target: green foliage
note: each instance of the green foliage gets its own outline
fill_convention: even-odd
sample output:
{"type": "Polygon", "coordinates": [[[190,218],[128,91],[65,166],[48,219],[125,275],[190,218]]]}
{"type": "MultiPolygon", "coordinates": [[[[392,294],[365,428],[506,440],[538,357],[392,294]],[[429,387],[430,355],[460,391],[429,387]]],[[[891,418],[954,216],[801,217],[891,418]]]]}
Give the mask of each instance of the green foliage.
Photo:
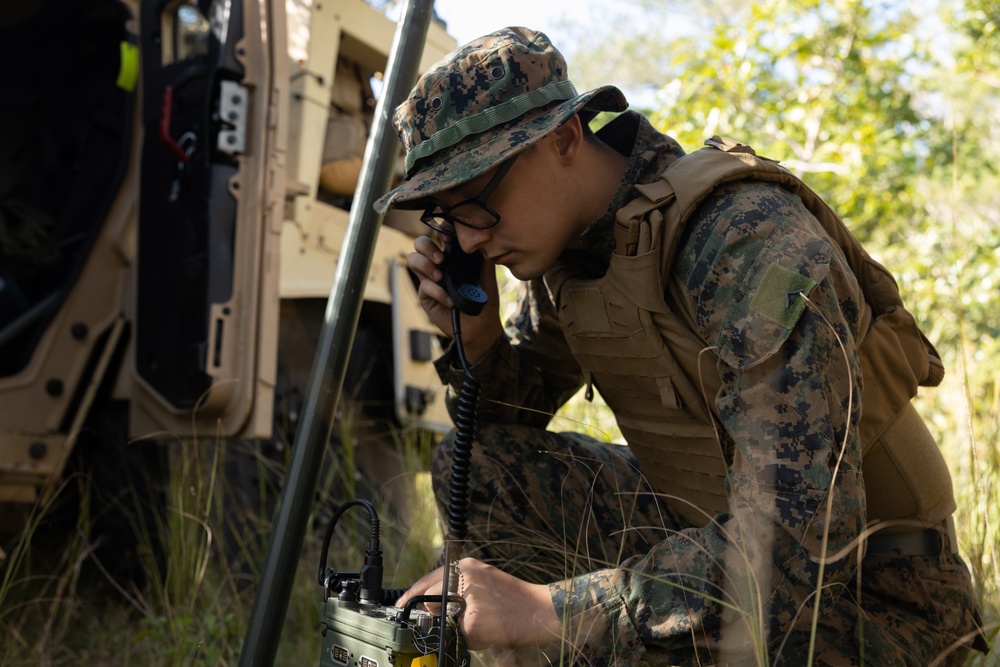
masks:
{"type": "Polygon", "coordinates": [[[671,44],[672,63],[651,119],[663,129],[673,132],[686,147],[697,148],[705,137],[720,133],[757,146],[766,155],[778,159],[822,193],[863,238],[889,232],[885,240],[905,238],[883,223],[888,220],[914,220],[920,207],[904,177],[920,172],[925,159],[916,141],[924,126],[912,106],[912,93],[900,84],[928,63],[927,51],[909,36],[916,20],[904,13],[888,18],[861,0],[832,3],[777,1],[745,5],[715,24],[711,35],[683,37],[671,44]]]}

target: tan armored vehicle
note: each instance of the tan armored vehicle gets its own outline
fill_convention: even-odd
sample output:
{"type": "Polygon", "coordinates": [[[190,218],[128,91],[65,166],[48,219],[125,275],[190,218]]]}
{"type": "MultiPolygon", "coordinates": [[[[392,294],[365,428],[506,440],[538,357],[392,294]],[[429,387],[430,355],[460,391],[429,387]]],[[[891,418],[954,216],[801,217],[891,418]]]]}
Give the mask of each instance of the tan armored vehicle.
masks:
{"type": "MultiPolygon", "coordinates": [[[[0,8],[0,54],[4,81],[0,95],[0,522],[9,530],[17,511],[49,495],[85,446],[87,460],[108,470],[143,465],[149,443],[197,438],[288,441],[308,376],[348,217],[379,82],[392,41],[395,24],[361,0],[300,1],[190,0],[23,0],[0,8]]],[[[413,219],[387,219],[381,229],[343,396],[360,395],[376,418],[438,431],[448,422],[432,363],[439,344],[417,303],[404,258],[412,245],[413,219]]],[[[433,24],[425,47],[421,70],[456,46],[441,25],[433,24]]]]}

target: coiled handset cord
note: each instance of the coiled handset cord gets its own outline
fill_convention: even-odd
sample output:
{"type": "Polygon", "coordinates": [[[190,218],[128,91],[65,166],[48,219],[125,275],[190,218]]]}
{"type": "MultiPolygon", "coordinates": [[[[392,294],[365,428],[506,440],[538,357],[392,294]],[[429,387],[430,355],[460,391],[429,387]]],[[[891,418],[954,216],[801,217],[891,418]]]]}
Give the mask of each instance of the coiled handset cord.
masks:
{"type": "Polygon", "coordinates": [[[463,382],[459,392],[455,417],[455,437],[449,491],[449,501],[447,513],[448,529],[439,566],[443,568],[443,576],[441,602],[441,638],[438,654],[438,665],[447,665],[446,658],[445,612],[448,608],[448,597],[457,593],[457,567],[453,562],[450,552],[453,544],[458,544],[459,554],[463,551],[461,545],[467,534],[467,529],[472,446],[475,434],[476,415],[481,383],[472,372],[465,354],[461,330],[461,311],[453,306],[451,313],[455,348],[464,374],[463,382]]]}
{"type": "Polygon", "coordinates": [[[449,485],[448,526],[447,542],[460,542],[466,539],[469,501],[469,488],[472,448],[475,435],[476,416],[481,386],[479,379],[472,372],[465,353],[461,332],[461,312],[456,308],[452,308],[452,322],[456,352],[465,376],[458,397],[455,418],[455,436],[451,474],[449,485]]]}

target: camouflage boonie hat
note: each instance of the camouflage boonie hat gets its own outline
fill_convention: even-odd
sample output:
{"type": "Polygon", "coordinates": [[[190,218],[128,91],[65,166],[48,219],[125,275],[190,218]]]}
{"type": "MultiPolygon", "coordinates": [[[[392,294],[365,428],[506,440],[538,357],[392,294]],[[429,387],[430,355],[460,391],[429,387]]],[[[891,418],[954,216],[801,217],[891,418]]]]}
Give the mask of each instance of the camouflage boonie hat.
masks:
{"type": "Polygon", "coordinates": [[[479,38],[453,51],[420,78],[407,100],[396,108],[392,120],[405,150],[404,183],[379,199],[373,207],[381,214],[392,208],[424,208],[429,196],[468,182],[512,155],[530,146],[584,108],[596,111],[624,111],[628,106],[623,94],[615,86],[604,86],[580,95],[568,78],[566,61],[545,34],[522,27],[509,27],[479,38]]]}

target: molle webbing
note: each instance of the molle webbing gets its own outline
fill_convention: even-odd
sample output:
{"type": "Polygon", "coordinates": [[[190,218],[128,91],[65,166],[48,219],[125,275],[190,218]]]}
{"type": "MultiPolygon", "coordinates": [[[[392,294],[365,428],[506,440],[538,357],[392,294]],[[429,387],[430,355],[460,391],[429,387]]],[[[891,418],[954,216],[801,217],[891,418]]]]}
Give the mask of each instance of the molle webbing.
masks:
{"type": "Polygon", "coordinates": [[[714,398],[702,396],[676,360],[678,346],[694,356],[703,346],[684,323],[672,315],[664,301],[658,251],[662,227],[645,225],[652,233],[644,235],[636,252],[630,256],[614,254],[606,274],[595,280],[576,279],[576,266],[559,263],[544,275],[568,343],[588,378],[592,378],[615,415],[618,424],[652,488],[664,495],[668,506],[697,526],[728,508],[722,480],[726,472],[726,462],[717,439],[707,404],[714,398]]]}

